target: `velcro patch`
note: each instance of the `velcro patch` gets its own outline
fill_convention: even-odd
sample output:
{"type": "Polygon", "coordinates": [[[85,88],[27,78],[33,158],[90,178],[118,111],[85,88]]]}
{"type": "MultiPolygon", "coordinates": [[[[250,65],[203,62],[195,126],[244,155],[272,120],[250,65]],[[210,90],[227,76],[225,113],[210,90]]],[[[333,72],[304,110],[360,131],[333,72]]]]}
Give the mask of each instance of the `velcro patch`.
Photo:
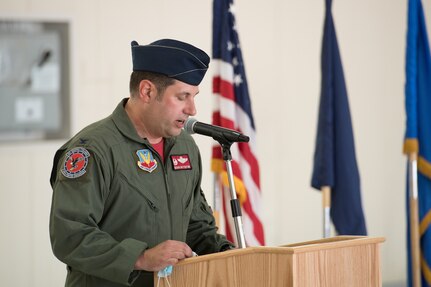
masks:
{"type": "Polygon", "coordinates": [[[186,154],[184,155],[170,155],[173,166],[173,169],[176,170],[191,170],[192,168],[190,160],[188,155],[186,154]]]}
{"type": "Polygon", "coordinates": [[[138,167],[141,169],[150,173],[156,169],[157,167],[157,162],[154,158],[152,154],[151,150],[147,149],[143,149],[136,151],[137,157],[138,155],[139,160],[137,163],[138,167]]]}
{"type": "Polygon", "coordinates": [[[86,149],[81,147],[76,147],[78,148],[74,148],[67,152],[65,158],[61,172],[66,178],[71,178],[71,179],[80,177],[86,173],[86,168],[88,164],[88,160],[91,154],[86,149]]]}

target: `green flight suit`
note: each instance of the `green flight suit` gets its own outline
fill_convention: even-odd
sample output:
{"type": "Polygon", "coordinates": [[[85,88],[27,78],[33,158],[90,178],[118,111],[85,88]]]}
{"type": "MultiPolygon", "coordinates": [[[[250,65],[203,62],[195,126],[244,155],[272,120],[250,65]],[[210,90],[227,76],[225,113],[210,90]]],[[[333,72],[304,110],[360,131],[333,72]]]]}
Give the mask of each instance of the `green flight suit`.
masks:
{"type": "Polygon", "coordinates": [[[162,164],[160,157],[147,140],[139,137],[123,107],[128,99],[124,99],[110,116],[85,128],[58,150],[55,156],[50,180],[53,190],[52,204],[50,218],[50,234],[53,251],[57,258],[67,265],[66,286],[108,287],[129,285],[134,286],[153,286],[153,272],[134,271],[135,261],[143,251],[169,239],[186,242],[198,255],[221,251],[233,246],[224,236],[217,234],[213,216],[200,187],[201,179],[201,162],[199,150],[192,137],[183,131],[178,137],[165,139],[165,160],[162,164]],[[138,167],[144,162],[137,154],[145,152],[148,166],[156,167],[151,173],[138,167]],[[175,168],[173,160],[178,158],[188,158],[189,162],[180,169],[175,168]],[[154,160],[148,163],[151,154],[154,160]]]}

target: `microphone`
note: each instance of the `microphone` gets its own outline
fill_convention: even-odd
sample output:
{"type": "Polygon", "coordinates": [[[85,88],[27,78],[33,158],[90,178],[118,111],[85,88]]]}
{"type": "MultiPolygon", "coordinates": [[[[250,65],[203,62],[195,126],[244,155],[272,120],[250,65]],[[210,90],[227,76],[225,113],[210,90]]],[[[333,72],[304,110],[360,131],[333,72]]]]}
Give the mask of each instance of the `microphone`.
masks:
{"type": "Polygon", "coordinates": [[[249,137],[242,134],[237,131],[225,128],[218,126],[207,124],[200,122],[193,118],[188,118],[185,124],[184,128],[190,135],[195,133],[211,137],[215,140],[220,142],[231,142],[229,143],[238,142],[249,142],[249,137]]]}

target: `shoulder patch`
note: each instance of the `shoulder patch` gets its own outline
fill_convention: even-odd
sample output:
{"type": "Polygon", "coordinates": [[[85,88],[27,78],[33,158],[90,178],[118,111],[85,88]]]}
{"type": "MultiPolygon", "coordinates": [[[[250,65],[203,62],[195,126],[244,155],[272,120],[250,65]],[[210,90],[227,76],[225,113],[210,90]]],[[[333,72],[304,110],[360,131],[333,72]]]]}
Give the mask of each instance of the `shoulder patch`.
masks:
{"type": "Polygon", "coordinates": [[[61,172],[66,178],[71,178],[71,179],[80,177],[86,173],[86,168],[88,164],[88,160],[90,156],[88,150],[82,147],[78,147],[70,150],[66,153],[65,159],[62,167],[61,172]]]}

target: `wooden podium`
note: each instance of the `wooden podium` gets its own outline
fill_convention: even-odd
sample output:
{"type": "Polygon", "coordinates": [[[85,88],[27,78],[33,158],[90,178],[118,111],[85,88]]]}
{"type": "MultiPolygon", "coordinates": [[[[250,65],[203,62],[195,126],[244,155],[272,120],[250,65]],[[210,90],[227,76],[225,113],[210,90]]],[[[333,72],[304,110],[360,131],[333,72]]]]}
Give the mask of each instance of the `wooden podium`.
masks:
{"type": "MultiPolygon", "coordinates": [[[[263,287],[267,286],[300,287],[382,287],[380,264],[380,245],[385,239],[380,237],[376,238],[358,236],[339,236],[331,238],[276,247],[252,247],[190,258],[184,260],[174,266],[172,274],[168,278],[171,287],[263,287]]],[[[169,287],[165,279],[161,277],[158,287],[169,287]]],[[[158,283],[158,278],[155,273],[155,287],[158,283]]]]}

